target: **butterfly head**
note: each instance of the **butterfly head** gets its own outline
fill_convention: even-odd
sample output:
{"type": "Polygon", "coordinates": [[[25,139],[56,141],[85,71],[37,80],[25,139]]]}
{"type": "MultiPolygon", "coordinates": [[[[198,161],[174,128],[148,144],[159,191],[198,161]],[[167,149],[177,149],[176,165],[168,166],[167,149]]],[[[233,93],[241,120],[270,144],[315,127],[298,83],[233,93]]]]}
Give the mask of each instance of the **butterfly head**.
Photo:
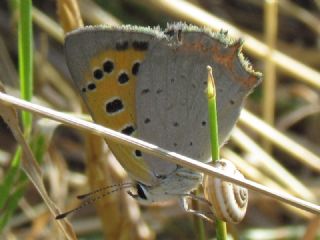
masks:
{"type": "Polygon", "coordinates": [[[151,185],[147,185],[138,181],[135,186],[136,189],[135,194],[129,191],[128,194],[137,200],[141,203],[149,204],[152,203],[170,200],[171,199],[180,198],[194,189],[199,185],[202,180],[202,174],[194,171],[183,168],[178,168],[177,170],[168,175],[163,176],[159,177],[157,182],[151,185]]]}
{"type": "Polygon", "coordinates": [[[148,186],[144,185],[143,183],[137,182],[135,187],[136,189],[136,193],[134,193],[130,191],[128,191],[128,194],[139,202],[148,204],[154,202],[154,200],[150,194],[148,190],[148,186]]]}

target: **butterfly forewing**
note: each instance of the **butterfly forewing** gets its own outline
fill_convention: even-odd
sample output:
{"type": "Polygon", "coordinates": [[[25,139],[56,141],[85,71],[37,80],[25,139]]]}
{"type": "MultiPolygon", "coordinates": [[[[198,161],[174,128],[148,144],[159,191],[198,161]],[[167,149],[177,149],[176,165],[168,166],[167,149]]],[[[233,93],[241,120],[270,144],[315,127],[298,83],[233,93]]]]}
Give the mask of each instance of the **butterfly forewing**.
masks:
{"type": "MultiPolygon", "coordinates": [[[[73,79],[78,87],[85,102],[95,122],[123,133],[132,136],[137,136],[135,96],[137,78],[141,64],[145,61],[146,53],[161,39],[159,31],[145,28],[133,28],[126,26],[121,28],[101,27],[87,27],[69,34],[66,39],[65,48],[67,63],[73,79]]],[[[153,180],[153,175],[148,166],[141,156],[141,152],[134,149],[125,147],[108,141],[108,145],[119,161],[133,178],[149,185],[153,180]]]]}

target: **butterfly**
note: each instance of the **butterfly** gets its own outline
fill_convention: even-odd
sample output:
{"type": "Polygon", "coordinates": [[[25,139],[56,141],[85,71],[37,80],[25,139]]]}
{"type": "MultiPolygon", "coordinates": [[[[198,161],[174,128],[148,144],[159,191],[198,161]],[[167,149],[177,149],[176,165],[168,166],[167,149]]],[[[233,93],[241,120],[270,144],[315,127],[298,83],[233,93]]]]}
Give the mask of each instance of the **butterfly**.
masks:
{"type": "MultiPolygon", "coordinates": [[[[73,31],[66,36],[65,43],[66,60],[73,79],[93,119],[97,123],[127,135],[139,138],[163,148],[207,163],[211,156],[206,92],[207,84],[207,65],[213,66],[217,95],[217,106],[219,129],[219,140],[220,146],[225,142],[238,117],[245,98],[261,80],[240,52],[242,41],[232,41],[224,31],[214,33],[207,29],[181,23],[169,24],[163,32],[159,27],[150,28],[126,25],[117,27],[107,26],[90,26],[73,31]]],[[[132,196],[141,201],[149,203],[178,198],[184,201],[186,196],[201,183],[203,177],[201,173],[164,161],[136,149],[127,147],[108,141],[108,146],[132,179],[136,181],[137,194],[132,196]]]]}

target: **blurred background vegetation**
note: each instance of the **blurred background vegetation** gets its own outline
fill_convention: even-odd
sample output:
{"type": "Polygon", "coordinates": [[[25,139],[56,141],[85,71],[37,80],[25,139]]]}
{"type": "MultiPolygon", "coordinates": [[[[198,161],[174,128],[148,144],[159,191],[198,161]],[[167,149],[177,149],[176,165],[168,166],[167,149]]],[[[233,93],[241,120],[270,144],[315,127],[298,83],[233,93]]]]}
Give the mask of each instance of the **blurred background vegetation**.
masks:
{"type": "MultiPolygon", "coordinates": [[[[158,1],[138,0],[98,1],[78,0],[79,6],[85,25],[104,24],[128,24],[165,27],[167,22],[184,21],[201,26],[209,26],[215,30],[226,29],[232,36],[245,39],[244,52],[256,70],[264,73],[264,83],[256,89],[245,106],[250,111],[241,116],[238,127],[222,151],[223,156],[233,161],[246,177],[275,189],[279,189],[311,202],[319,203],[320,141],[320,94],[320,50],[320,0],[223,0],[158,1]],[[198,8],[206,11],[211,18],[199,13],[198,8]]],[[[25,133],[43,172],[44,183],[51,199],[63,210],[75,207],[80,203],[75,196],[99,187],[127,181],[127,176],[100,138],[34,116],[32,131],[25,133]]],[[[124,192],[118,192],[107,197],[93,206],[82,209],[69,218],[79,239],[194,239],[198,236],[193,223],[193,216],[182,211],[175,201],[161,206],[140,206],[124,192]]],[[[33,0],[32,16],[33,22],[32,47],[33,82],[29,88],[33,95],[32,101],[56,110],[79,114],[83,112],[80,98],[73,85],[65,62],[63,50],[63,33],[60,23],[58,2],[61,7],[65,1],[51,0],[45,1],[33,0]]],[[[1,118],[0,127],[0,178],[1,182],[0,213],[1,239],[64,239],[65,237],[57,227],[54,219],[34,187],[13,163],[19,159],[16,142],[7,126],[1,118]]],[[[236,239],[316,239],[320,219],[311,214],[283,204],[275,200],[251,191],[247,214],[243,222],[236,226],[228,225],[228,232],[236,239]]],[[[19,1],[4,0],[0,2],[0,80],[10,95],[19,96],[20,79],[18,37],[19,1]]],[[[214,225],[205,223],[208,238],[215,238],[214,225]]]]}

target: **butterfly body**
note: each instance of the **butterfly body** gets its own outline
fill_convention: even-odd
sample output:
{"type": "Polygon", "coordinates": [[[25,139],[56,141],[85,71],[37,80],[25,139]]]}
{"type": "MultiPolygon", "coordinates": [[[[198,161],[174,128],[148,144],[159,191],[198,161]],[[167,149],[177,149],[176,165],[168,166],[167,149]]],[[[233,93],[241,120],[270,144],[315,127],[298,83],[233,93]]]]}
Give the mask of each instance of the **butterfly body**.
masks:
{"type": "MultiPolygon", "coordinates": [[[[222,145],[227,138],[238,117],[244,99],[259,80],[255,74],[247,68],[239,52],[239,42],[231,42],[223,32],[214,34],[207,30],[180,23],[169,25],[164,32],[157,28],[147,28],[130,26],[112,27],[101,26],[84,28],[73,32],[67,36],[65,46],[67,61],[72,76],[94,120],[98,123],[123,133],[149,142],[171,151],[179,153],[203,162],[209,162],[211,153],[210,146],[206,92],[207,82],[207,76],[206,65],[213,66],[216,81],[219,130],[219,141],[222,145]]],[[[120,146],[108,141],[109,147],[131,177],[138,182],[138,194],[141,199],[150,202],[154,202],[182,196],[197,187],[202,180],[202,174],[161,160],[137,150],[120,146]]]]}
{"type": "Polygon", "coordinates": [[[185,196],[191,191],[197,188],[202,181],[203,177],[201,173],[190,170],[182,167],[178,167],[178,168],[168,175],[164,176],[157,176],[158,181],[152,185],[149,186],[142,183],[137,183],[138,193],[135,197],[143,202],[151,203],[164,201],[176,198],[180,198],[185,196]]]}

